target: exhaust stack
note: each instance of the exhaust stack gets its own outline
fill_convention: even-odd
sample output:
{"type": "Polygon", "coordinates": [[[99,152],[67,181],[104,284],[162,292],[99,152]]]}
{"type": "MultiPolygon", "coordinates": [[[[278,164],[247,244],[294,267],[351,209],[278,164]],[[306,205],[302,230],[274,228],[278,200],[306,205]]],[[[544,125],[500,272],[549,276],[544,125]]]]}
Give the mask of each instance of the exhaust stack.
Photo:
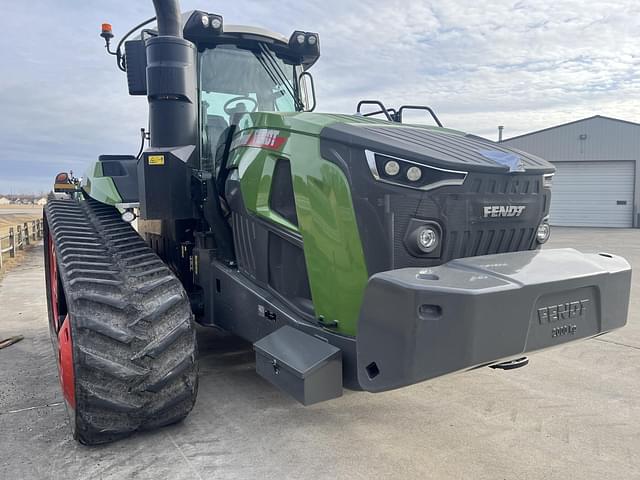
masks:
{"type": "Polygon", "coordinates": [[[153,0],[154,7],[156,14],[158,33],[161,36],[171,36],[183,38],[181,24],[181,14],[178,0],[153,0]]]}
{"type": "Polygon", "coordinates": [[[197,54],[195,45],[182,37],[182,19],[178,0],[153,0],[157,20],[158,36],[147,39],[145,44],[147,60],[147,92],[149,111],[150,148],[145,151],[138,167],[141,218],[148,219],[179,220],[194,217],[194,205],[191,199],[191,184],[192,170],[198,167],[198,99],[196,61],[197,54]]]}
{"type": "Polygon", "coordinates": [[[149,105],[150,147],[170,148],[185,147],[181,152],[181,160],[186,161],[193,167],[194,156],[197,140],[197,84],[195,63],[196,57],[195,45],[183,38],[181,13],[178,0],[154,0],[159,36],[146,40],[147,60],[147,92],[149,105]]]}

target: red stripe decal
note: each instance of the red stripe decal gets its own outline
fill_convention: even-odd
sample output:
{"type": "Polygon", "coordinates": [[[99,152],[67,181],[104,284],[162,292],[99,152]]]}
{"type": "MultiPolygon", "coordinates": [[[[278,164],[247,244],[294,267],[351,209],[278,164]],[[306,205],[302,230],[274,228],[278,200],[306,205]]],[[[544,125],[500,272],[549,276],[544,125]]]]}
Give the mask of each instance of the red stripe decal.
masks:
{"type": "Polygon", "coordinates": [[[253,147],[274,150],[281,150],[288,138],[284,136],[278,130],[268,129],[257,129],[241,135],[239,138],[235,139],[231,147],[232,150],[240,146],[253,147]]]}

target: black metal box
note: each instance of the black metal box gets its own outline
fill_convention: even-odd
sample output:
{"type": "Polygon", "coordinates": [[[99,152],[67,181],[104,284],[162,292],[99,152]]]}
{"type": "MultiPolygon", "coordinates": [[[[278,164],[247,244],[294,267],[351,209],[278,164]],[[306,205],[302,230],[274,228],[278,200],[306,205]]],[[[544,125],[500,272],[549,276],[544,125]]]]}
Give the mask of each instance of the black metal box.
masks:
{"type": "Polygon", "coordinates": [[[147,83],[146,70],[147,64],[146,51],[146,47],[143,40],[130,40],[125,43],[125,57],[128,86],[130,95],[147,95],[147,83]]]}
{"type": "Polygon", "coordinates": [[[258,374],[305,405],[309,405],[342,396],[342,365],[341,350],[334,346],[308,334],[289,326],[284,326],[253,344],[256,352],[256,369],[258,374]]]}
{"type": "Polygon", "coordinates": [[[191,168],[182,159],[175,155],[181,149],[157,149],[145,151],[140,162],[138,162],[138,182],[141,217],[147,220],[167,220],[186,219],[195,217],[194,206],[191,196],[191,168]]]}

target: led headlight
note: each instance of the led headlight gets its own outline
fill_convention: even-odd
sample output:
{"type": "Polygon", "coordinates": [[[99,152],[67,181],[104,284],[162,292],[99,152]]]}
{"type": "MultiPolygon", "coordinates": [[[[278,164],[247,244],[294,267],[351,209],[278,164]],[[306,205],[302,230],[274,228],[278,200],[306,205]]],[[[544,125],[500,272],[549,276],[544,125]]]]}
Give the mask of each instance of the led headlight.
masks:
{"type": "Polygon", "coordinates": [[[425,163],[375,152],[365,149],[365,158],[374,179],[388,184],[426,191],[441,187],[462,185],[467,177],[467,172],[447,169],[425,163]]]}
{"type": "Polygon", "coordinates": [[[552,185],[553,177],[554,174],[545,174],[543,177],[543,188],[551,189],[552,185]]]}
{"type": "Polygon", "coordinates": [[[551,228],[550,230],[550,225],[545,221],[539,225],[537,231],[536,235],[536,239],[538,243],[542,244],[546,243],[550,236],[551,228]]]}
{"type": "Polygon", "coordinates": [[[411,166],[407,171],[406,175],[408,180],[412,181],[413,182],[417,182],[422,176],[422,172],[420,168],[415,166],[411,166]]]}
{"type": "Polygon", "coordinates": [[[386,174],[390,176],[394,176],[398,174],[400,170],[400,166],[398,162],[394,160],[389,160],[384,166],[384,170],[386,174]]]}
{"type": "Polygon", "coordinates": [[[300,45],[304,44],[305,40],[305,35],[302,33],[301,33],[296,36],[296,40],[300,45]]]}
{"type": "Polygon", "coordinates": [[[203,15],[202,14],[201,19],[202,24],[205,28],[209,26],[210,22],[209,17],[208,15],[203,15]]]}
{"type": "Polygon", "coordinates": [[[307,40],[308,44],[312,46],[316,45],[317,41],[317,37],[314,35],[309,35],[307,38],[307,40]]]}

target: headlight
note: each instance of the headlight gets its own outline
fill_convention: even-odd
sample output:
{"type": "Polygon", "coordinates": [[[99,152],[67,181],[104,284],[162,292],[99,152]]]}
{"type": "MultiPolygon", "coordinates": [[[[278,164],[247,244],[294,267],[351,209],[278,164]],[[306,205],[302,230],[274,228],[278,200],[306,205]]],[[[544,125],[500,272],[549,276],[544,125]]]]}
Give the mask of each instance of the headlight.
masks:
{"type": "Polygon", "coordinates": [[[545,174],[543,177],[543,188],[550,189],[552,188],[552,183],[554,174],[545,174]]]}
{"type": "Polygon", "coordinates": [[[203,15],[202,14],[201,19],[202,24],[205,28],[209,26],[210,22],[209,17],[208,15],[203,15]]]}
{"type": "Polygon", "coordinates": [[[466,178],[467,172],[446,169],[411,160],[399,158],[388,155],[365,150],[365,157],[373,177],[378,181],[394,185],[412,188],[426,191],[441,187],[462,185],[466,178]]]}
{"type": "Polygon", "coordinates": [[[416,257],[434,258],[438,258],[441,253],[443,235],[441,226],[435,221],[416,219],[411,219],[407,227],[406,233],[404,237],[404,243],[407,250],[410,254],[416,257]]]}
{"type": "Polygon", "coordinates": [[[439,240],[439,234],[434,228],[430,227],[423,227],[419,230],[417,238],[418,242],[418,247],[425,253],[431,253],[438,246],[439,240]]]}
{"type": "Polygon", "coordinates": [[[300,45],[304,44],[305,40],[305,35],[301,33],[296,36],[296,40],[298,43],[300,45]]]}
{"type": "Polygon", "coordinates": [[[536,239],[538,243],[542,244],[546,243],[550,236],[550,224],[545,221],[539,225],[537,231],[536,235],[536,239]]]}
{"type": "Polygon", "coordinates": [[[394,176],[398,174],[400,170],[400,166],[399,163],[393,160],[391,160],[386,163],[385,162],[384,170],[386,174],[390,176],[394,176]]]}
{"type": "Polygon", "coordinates": [[[412,166],[408,168],[406,176],[407,176],[407,179],[413,182],[417,182],[422,176],[422,172],[420,168],[415,166],[412,166]]]}
{"type": "Polygon", "coordinates": [[[309,35],[307,39],[308,44],[312,46],[316,45],[317,41],[317,37],[314,35],[309,35]]]}

